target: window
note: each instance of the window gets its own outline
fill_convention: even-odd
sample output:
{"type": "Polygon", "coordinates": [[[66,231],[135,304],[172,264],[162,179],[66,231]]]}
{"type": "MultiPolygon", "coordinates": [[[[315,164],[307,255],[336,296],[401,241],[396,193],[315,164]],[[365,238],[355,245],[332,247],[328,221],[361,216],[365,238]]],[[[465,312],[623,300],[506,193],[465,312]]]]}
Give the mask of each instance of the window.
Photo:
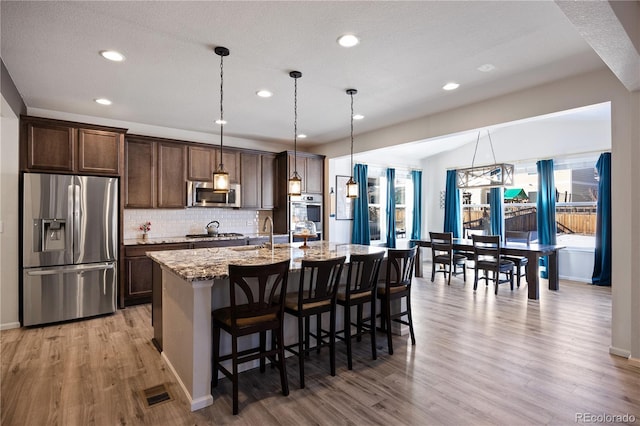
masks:
{"type": "MultiPolygon", "coordinates": [[[[556,188],[556,215],[558,243],[571,247],[595,248],[596,216],[596,208],[598,185],[595,169],[597,155],[578,158],[563,158],[554,160],[554,181],[556,188]]],[[[517,164],[514,179],[514,187],[506,187],[504,193],[504,230],[532,231],[532,240],[537,240],[537,229],[536,206],[538,178],[535,164],[517,164]]],[[[489,213],[488,188],[466,190],[461,195],[463,206],[463,221],[464,235],[468,237],[471,233],[486,233],[483,224],[482,216],[485,211],[489,213]]]]}
{"type": "MultiPolygon", "coordinates": [[[[370,233],[372,242],[386,243],[387,213],[387,181],[384,168],[374,168],[370,166],[369,170],[368,185],[369,221],[370,233]]],[[[410,231],[412,226],[413,192],[413,185],[409,172],[405,170],[400,171],[396,169],[395,191],[394,198],[396,205],[395,215],[396,223],[396,235],[397,239],[405,239],[410,237],[410,231]]]]}

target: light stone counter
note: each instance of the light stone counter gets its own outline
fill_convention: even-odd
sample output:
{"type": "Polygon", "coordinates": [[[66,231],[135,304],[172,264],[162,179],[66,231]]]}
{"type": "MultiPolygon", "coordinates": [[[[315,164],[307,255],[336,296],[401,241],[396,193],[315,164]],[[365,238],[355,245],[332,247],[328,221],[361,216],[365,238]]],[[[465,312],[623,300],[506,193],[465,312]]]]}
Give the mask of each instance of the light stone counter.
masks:
{"type": "MultiPolygon", "coordinates": [[[[162,357],[187,397],[192,411],[214,404],[211,392],[211,365],[212,347],[211,310],[229,304],[228,264],[254,265],[270,263],[290,259],[289,291],[296,288],[302,259],[319,260],[345,256],[348,264],[351,254],[363,254],[386,251],[386,248],[316,241],[308,243],[310,248],[302,250],[298,247],[303,243],[277,244],[273,249],[251,246],[148,252],[148,256],[162,267],[162,357]]],[[[285,341],[297,337],[297,322],[291,318],[285,318],[285,341]]],[[[230,349],[230,340],[223,337],[220,350],[226,354],[230,349]]],[[[257,342],[241,339],[239,351],[257,342]]],[[[252,368],[252,365],[243,364],[241,370],[252,368]]],[[[342,274],[346,277],[346,267],[342,274]]]]}
{"type": "Polygon", "coordinates": [[[275,244],[273,249],[259,246],[243,246],[150,252],[146,255],[187,282],[228,278],[228,264],[252,265],[268,264],[290,259],[290,271],[296,271],[300,269],[302,259],[315,260],[324,260],[337,257],[346,256],[346,264],[351,254],[365,254],[378,252],[386,250],[380,247],[346,244],[339,244],[322,241],[308,242],[309,248],[305,249],[298,248],[304,243],[275,244]]]}

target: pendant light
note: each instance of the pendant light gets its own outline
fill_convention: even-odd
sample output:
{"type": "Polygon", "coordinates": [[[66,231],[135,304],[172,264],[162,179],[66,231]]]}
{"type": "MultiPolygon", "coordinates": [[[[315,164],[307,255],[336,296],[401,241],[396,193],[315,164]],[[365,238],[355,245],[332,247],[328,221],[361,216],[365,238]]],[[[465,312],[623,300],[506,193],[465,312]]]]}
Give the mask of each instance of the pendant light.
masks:
{"type": "Polygon", "coordinates": [[[215,122],[220,125],[220,159],[218,167],[213,174],[213,191],[216,193],[229,193],[229,174],[225,171],[223,163],[223,128],[225,123],[223,115],[223,58],[230,53],[228,49],[224,47],[219,46],[214,49],[215,53],[220,56],[220,118],[215,122]]]}
{"type": "Polygon", "coordinates": [[[351,113],[350,117],[351,129],[350,135],[351,139],[351,156],[350,154],[351,162],[351,175],[346,185],[346,194],[347,198],[358,198],[358,183],[354,180],[353,175],[353,118],[354,114],[353,105],[353,95],[358,93],[356,89],[347,89],[346,92],[351,98],[351,113]]]}
{"type": "Polygon", "coordinates": [[[288,184],[288,194],[291,196],[300,196],[302,183],[301,178],[297,171],[297,79],[301,77],[302,73],[298,71],[292,71],[288,74],[294,79],[294,169],[293,173],[289,179],[288,184]]]}

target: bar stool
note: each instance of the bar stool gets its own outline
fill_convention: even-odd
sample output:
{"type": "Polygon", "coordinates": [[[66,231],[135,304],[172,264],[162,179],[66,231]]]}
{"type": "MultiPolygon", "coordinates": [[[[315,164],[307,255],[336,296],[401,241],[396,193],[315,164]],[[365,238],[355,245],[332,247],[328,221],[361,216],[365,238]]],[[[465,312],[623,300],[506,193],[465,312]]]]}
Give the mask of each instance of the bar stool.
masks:
{"type": "Polygon", "coordinates": [[[246,266],[236,265],[229,265],[229,284],[230,306],[214,310],[212,314],[213,346],[212,375],[212,387],[217,387],[219,370],[232,381],[233,391],[233,415],[238,414],[238,366],[243,363],[260,359],[260,371],[265,372],[265,358],[268,357],[280,370],[282,393],[286,397],[289,393],[284,354],[284,341],[283,332],[284,302],[286,294],[290,260],[286,260],[278,263],[246,266]],[[259,333],[260,345],[238,352],[238,338],[259,333]],[[231,354],[220,356],[220,342],[221,330],[226,331],[231,337],[231,354]],[[266,331],[272,332],[272,344],[270,349],[266,348],[266,331]],[[230,359],[232,363],[231,372],[219,363],[230,359]]]}
{"type": "Polygon", "coordinates": [[[346,285],[340,287],[337,297],[337,304],[344,307],[344,329],[336,333],[336,337],[345,341],[347,348],[348,369],[352,370],[352,348],[351,343],[352,337],[356,337],[359,342],[363,333],[363,329],[370,331],[372,359],[377,359],[375,317],[376,319],[376,304],[375,293],[380,269],[385,252],[364,255],[351,255],[348,269],[346,285]],[[363,309],[366,302],[370,302],[370,314],[369,318],[363,318],[363,309]],[[351,310],[352,306],[357,306],[357,316],[355,324],[351,320],[351,310]],[[351,335],[351,325],[357,327],[356,336],[351,335]]]}
{"type": "Polygon", "coordinates": [[[412,344],[415,345],[415,338],[412,320],[410,295],[411,285],[417,248],[415,246],[409,249],[389,249],[387,257],[387,267],[385,285],[377,288],[377,296],[381,303],[381,329],[387,333],[388,349],[389,354],[393,354],[393,350],[391,326],[392,321],[409,326],[412,344]],[[391,314],[391,301],[396,300],[401,301],[402,297],[406,298],[406,309],[396,313],[391,314]],[[402,320],[403,316],[407,316],[407,320],[402,320]]]}
{"type": "Polygon", "coordinates": [[[316,337],[316,348],[319,353],[322,346],[330,346],[330,367],[331,375],[335,377],[336,296],[341,274],[346,257],[341,257],[320,261],[312,260],[302,260],[301,267],[299,287],[297,292],[287,294],[285,302],[285,313],[295,316],[298,320],[298,342],[284,347],[286,350],[298,356],[299,364],[300,388],[305,388],[304,373],[304,358],[310,353],[310,336],[316,337]],[[330,328],[328,332],[322,329],[322,315],[327,311],[330,316],[330,328]],[[310,318],[315,315],[317,320],[316,334],[311,333],[310,326],[310,318]],[[323,339],[329,338],[328,342],[323,339]]]}

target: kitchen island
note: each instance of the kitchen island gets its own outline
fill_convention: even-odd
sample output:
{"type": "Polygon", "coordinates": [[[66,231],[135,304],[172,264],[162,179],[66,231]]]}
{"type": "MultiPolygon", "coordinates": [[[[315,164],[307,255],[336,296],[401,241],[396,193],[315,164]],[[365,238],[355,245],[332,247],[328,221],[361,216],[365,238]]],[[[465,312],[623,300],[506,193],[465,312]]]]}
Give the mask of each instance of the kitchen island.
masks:
{"type": "MultiPolygon", "coordinates": [[[[273,248],[258,246],[245,246],[150,252],[146,254],[156,262],[161,271],[162,293],[162,356],[188,398],[192,412],[213,404],[211,392],[211,359],[212,353],[211,310],[229,305],[228,264],[257,265],[277,262],[290,259],[289,292],[297,288],[302,259],[323,260],[346,255],[346,264],[352,254],[364,254],[385,251],[385,248],[318,241],[308,243],[310,248],[300,249],[301,243],[275,244],[273,248]]],[[[285,323],[285,341],[297,339],[297,323],[293,320],[285,323]]],[[[222,340],[221,347],[223,354],[230,349],[230,340],[222,340]]],[[[252,364],[244,364],[244,369],[252,368],[252,364]]],[[[255,342],[246,341],[247,346],[255,342]]]]}

